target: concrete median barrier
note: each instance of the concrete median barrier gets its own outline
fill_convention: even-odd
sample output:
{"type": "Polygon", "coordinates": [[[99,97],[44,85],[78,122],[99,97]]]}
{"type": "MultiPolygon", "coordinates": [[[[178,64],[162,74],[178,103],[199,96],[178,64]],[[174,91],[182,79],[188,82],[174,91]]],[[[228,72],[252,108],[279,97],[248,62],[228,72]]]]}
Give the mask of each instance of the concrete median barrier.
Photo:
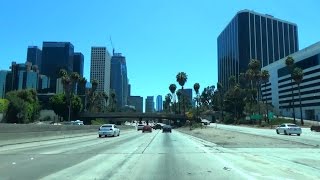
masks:
{"type": "MultiPolygon", "coordinates": [[[[51,140],[56,139],[67,138],[78,137],[97,134],[98,130],[100,126],[98,125],[46,125],[24,124],[0,124],[0,146],[2,146],[14,144],[18,144],[32,142],[51,140]]],[[[134,127],[126,126],[119,126],[120,130],[130,129],[134,129],[134,127]]]]}

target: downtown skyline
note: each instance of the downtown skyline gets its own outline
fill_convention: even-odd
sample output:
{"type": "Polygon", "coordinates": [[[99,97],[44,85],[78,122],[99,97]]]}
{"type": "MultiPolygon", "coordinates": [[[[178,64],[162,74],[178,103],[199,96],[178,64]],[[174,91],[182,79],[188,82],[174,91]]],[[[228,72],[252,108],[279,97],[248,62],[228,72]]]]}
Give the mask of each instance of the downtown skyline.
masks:
{"type": "Polygon", "coordinates": [[[112,49],[110,41],[111,36],[116,51],[121,52],[127,56],[128,74],[132,88],[132,94],[145,97],[160,94],[164,96],[168,93],[169,84],[174,83],[179,87],[174,76],[182,70],[188,74],[187,88],[192,88],[194,83],[199,82],[201,86],[200,91],[207,86],[216,85],[217,79],[217,37],[238,11],[248,9],[265,14],[270,14],[277,18],[295,22],[299,28],[299,49],[306,47],[320,39],[319,27],[314,25],[309,20],[316,15],[317,1],[300,2],[288,4],[284,2],[271,1],[265,2],[250,2],[246,1],[236,2],[231,6],[226,3],[205,1],[201,4],[188,2],[181,6],[177,1],[169,5],[169,1],[151,4],[138,0],[135,5],[140,5],[136,10],[130,9],[132,2],[118,3],[116,1],[102,2],[87,7],[90,14],[79,15],[87,4],[79,2],[79,11],[74,10],[74,14],[52,24],[52,20],[68,9],[75,1],[67,2],[63,8],[58,8],[57,4],[45,3],[39,3],[43,8],[36,13],[40,13],[52,7],[52,16],[39,17],[44,22],[35,26],[34,22],[28,25],[29,29],[21,28],[27,19],[36,14],[33,10],[37,8],[37,4],[31,6],[22,1],[6,2],[6,8],[1,13],[1,17],[5,17],[2,13],[17,12],[16,17],[11,18],[10,22],[6,19],[2,19],[5,28],[0,30],[5,37],[1,44],[1,49],[7,50],[0,54],[1,63],[0,69],[8,69],[12,60],[22,64],[26,59],[26,46],[39,46],[44,41],[65,41],[73,43],[75,51],[84,53],[84,76],[89,80],[90,68],[90,46],[106,46],[110,53],[112,49]],[[301,7],[307,7],[311,10],[303,14],[292,13],[301,7]],[[25,15],[25,10],[15,6],[13,2],[20,3],[22,7],[28,7],[29,14],[25,15]],[[102,25],[99,20],[93,19],[100,16],[106,17],[108,21],[102,25]],[[114,7],[110,12],[103,12],[101,8],[106,5],[114,7]],[[124,10],[124,14],[111,18],[111,15],[120,10],[124,10]],[[77,25],[71,27],[67,22],[73,17],[77,25]],[[69,27],[62,30],[56,28],[60,26],[69,27]],[[194,13],[190,13],[190,9],[194,9],[194,13]],[[84,31],[79,29],[84,27],[84,31]],[[165,68],[169,63],[169,68],[165,68]]]}

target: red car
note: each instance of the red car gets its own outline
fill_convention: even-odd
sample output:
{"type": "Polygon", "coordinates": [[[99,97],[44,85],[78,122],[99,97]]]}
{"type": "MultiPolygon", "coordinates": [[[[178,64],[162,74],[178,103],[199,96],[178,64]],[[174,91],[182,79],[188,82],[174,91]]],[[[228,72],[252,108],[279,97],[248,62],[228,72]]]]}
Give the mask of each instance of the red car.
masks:
{"type": "Polygon", "coordinates": [[[151,126],[147,125],[145,125],[142,130],[143,134],[145,132],[152,132],[152,130],[151,126]]]}

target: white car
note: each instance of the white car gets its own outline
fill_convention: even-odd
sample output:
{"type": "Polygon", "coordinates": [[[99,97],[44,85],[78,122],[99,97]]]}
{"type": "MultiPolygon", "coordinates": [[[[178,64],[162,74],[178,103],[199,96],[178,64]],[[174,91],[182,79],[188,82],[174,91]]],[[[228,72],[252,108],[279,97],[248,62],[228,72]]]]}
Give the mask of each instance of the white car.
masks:
{"type": "Polygon", "coordinates": [[[99,133],[98,131],[99,137],[102,137],[113,136],[113,137],[121,135],[120,134],[120,130],[119,127],[118,129],[116,125],[112,124],[106,124],[102,125],[99,129],[99,133]]]}
{"type": "Polygon", "coordinates": [[[278,134],[282,133],[286,135],[297,134],[299,136],[301,135],[302,131],[300,127],[294,124],[286,123],[284,124],[279,125],[276,129],[277,134],[278,134]]]}
{"type": "Polygon", "coordinates": [[[138,124],[137,127],[137,131],[142,130],[144,129],[142,128],[146,125],[142,124],[138,124]]]}

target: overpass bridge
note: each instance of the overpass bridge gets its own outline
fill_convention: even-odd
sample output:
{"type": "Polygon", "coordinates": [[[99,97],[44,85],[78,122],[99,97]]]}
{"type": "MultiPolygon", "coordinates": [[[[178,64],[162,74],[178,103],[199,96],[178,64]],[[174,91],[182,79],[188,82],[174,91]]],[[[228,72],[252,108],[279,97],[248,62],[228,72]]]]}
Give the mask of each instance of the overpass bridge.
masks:
{"type": "Polygon", "coordinates": [[[104,118],[117,119],[121,118],[132,119],[140,119],[138,120],[147,119],[160,119],[179,120],[190,120],[187,116],[179,114],[159,113],[147,113],[127,112],[116,112],[100,113],[96,113],[82,112],[84,113],[80,113],[79,117],[83,119],[87,119],[104,118]]]}

